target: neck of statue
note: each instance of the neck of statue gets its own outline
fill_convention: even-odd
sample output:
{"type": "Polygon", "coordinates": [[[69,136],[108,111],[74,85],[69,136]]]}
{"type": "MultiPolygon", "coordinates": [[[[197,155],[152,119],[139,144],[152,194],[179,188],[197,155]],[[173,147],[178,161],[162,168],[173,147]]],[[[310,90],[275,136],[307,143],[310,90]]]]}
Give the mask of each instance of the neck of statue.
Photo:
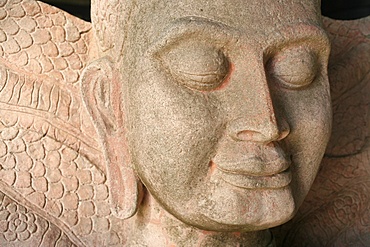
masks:
{"type": "Polygon", "coordinates": [[[126,220],[125,231],[127,234],[126,246],[200,246],[220,246],[271,247],[275,246],[272,240],[272,236],[269,230],[253,232],[215,232],[202,230],[186,224],[177,219],[162,208],[150,194],[146,193],[138,211],[132,218],[126,220]]]}

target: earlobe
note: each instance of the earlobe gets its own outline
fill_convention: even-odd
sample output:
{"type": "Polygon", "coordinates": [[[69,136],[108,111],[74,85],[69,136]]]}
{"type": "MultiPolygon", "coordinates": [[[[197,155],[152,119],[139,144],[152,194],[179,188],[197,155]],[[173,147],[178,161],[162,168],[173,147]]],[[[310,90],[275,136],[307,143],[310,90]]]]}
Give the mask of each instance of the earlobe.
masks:
{"type": "Polygon", "coordinates": [[[109,189],[110,194],[111,208],[116,217],[123,219],[133,216],[136,212],[141,199],[141,190],[142,186],[131,165],[124,127],[121,90],[122,82],[119,80],[120,76],[119,72],[115,70],[113,65],[108,58],[101,58],[88,65],[82,74],[81,87],[83,99],[86,107],[94,123],[96,129],[100,137],[101,145],[104,152],[109,189]]]}

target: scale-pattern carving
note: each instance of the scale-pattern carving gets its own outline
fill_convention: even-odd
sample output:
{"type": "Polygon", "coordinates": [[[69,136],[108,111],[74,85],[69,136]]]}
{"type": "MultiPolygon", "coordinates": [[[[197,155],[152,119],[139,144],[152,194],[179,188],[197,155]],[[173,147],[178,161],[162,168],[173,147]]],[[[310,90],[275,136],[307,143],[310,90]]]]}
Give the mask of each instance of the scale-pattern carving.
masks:
{"type": "Polygon", "coordinates": [[[0,57],[12,64],[29,72],[37,74],[47,75],[52,78],[68,83],[76,83],[79,78],[81,70],[84,67],[88,51],[88,32],[91,28],[91,24],[76,18],[63,11],[43,3],[31,0],[5,0],[0,2],[0,57]]]}
{"type": "Polygon", "coordinates": [[[12,246],[44,246],[67,247],[75,247],[76,245],[71,242],[67,235],[54,225],[38,215],[21,205],[20,205],[8,197],[3,193],[0,192],[0,242],[1,246],[12,246]]]}
{"type": "MultiPolygon", "coordinates": [[[[109,50],[116,45],[111,38],[117,30],[117,24],[119,19],[119,15],[126,14],[123,10],[121,1],[113,1],[91,0],[92,9],[91,17],[95,24],[96,37],[98,38],[100,47],[103,51],[109,50]]],[[[130,3],[125,3],[126,5],[130,3]]],[[[124,35],[124,33],[121,34],[124,35]]]]}
{"type": "MultiPolygon", "coordinates": [[[[98,152],[90,150],[98,146],[95,136],[96,135],[94,127],[90,120],[84,107],[82,107],[81,97],[78,92],[73,91],[74,85],[66,86],[59,84],[52,80],[46,79],[41,80],[35,76],[30,75],[26,75],[20,72],[15,72],[5,67],[0,65],[0,111],[8,111],[3,115],[11,121],[9,114],[12,112],[17,112],[16,116],[25,115],[22,121],[25,128],[34,125],[44,125],[48,123],[54,127],[54,137],[59,141],[80,150],[87,150],[86,155],[98,152]],[[42,118],[42,123],[36,120],[42,118]],[[90,135],[85,134],[90,132],[90,135]]],[[[38,128],[37,131],[46,131],[49,127],[44,127],[44,130],[38,128]]]]}
{"type": "Polygon", "coordinates": [[[0,131],[1,140],[0,145],[0,181],[9,186],[8,190],[13,190],[35,206],[53,216],[49,220],[59,227],[62,223],[69,228],[73,234],[84,242],[94,242],[99,243],[103,246],[106,239],[100,236],[104,234],[115,234],[111,227],[111,214],[109,202],[109,194],[105,174],[78,152],[46,135],[43,135],[31,130],[26,130],[13,126],[5,126],[3,122],[0,131]]]}
{"type": "MultiPolygon", "coordinates": [[[[43,217],[46,228],[41,245],[46,246],[91,246],[92,242],[96,246],[121,246],[124,241],[121,222],[112,216],[109,203],[109,192],[106,183],[106,173],[96,132],[89,116],[82,103],[79,80],[82,69],[86,64],[88,58],[91,24],[78,19],[49,5],[31,0],[5,0],[0,2],[0,190],[13,200],[16,207],[10,207],[20,218],[28,217],[26,207],[43,217]]],[[[12,228],[4,228],[4,238],[0,240],[0,246],[34,246],[30,241],[24,243],[24,239],[36,239],[34,228],[23,229],[22,234],[15,235],[12,217],[0,218],[3,225],[12,225],[12,228]]],[[[5,209],[3,216],[8,214],[5,209]]]]}

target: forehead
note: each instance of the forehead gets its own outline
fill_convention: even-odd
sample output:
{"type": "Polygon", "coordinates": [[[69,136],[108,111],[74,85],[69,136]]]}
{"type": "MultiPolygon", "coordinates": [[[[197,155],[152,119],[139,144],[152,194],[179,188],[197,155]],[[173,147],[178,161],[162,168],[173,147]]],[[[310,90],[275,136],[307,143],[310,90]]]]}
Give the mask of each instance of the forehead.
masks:
{"type": "Polygon", "coordinates": [[[319,1],[315,0],[281,0],[277,1],[265,0],[256,0],[252,1],[248,0],[180,0],[155,0],[151,1],[143,1],[138,4],[136,11],[132,11],[130,18],[131,25],[135,27],[129,31],[135,32],[134,36],[142,42],[152,42],[170,27],[176,20],[190,16],[199,17],[222,24],[237,30],[245,36],[258,40],[258,36],[261,39],[267,39],[275,33],[276,34],[285,27],[306,24],[316,26],[320,25],[319,1]]]}

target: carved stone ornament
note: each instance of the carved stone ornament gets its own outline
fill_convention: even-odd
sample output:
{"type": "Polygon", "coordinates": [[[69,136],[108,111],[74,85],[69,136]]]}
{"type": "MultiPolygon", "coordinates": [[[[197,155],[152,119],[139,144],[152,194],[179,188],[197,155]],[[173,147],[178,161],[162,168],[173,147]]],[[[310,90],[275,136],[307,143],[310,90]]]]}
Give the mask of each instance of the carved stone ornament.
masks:
{"type": "Polygon", "coordinates": [[[151,1],[105,0],[92,0],[92,23],[85,22],[57,8],[32,0],[0,0],[0,246],[149,246],[255,246],[370,246],[370,147],[369,143],[370,63],[370,17],[353,21],[337,21],[321,17],[319,0],[246,1],[242,0],[155,0],[151,1]]]}

